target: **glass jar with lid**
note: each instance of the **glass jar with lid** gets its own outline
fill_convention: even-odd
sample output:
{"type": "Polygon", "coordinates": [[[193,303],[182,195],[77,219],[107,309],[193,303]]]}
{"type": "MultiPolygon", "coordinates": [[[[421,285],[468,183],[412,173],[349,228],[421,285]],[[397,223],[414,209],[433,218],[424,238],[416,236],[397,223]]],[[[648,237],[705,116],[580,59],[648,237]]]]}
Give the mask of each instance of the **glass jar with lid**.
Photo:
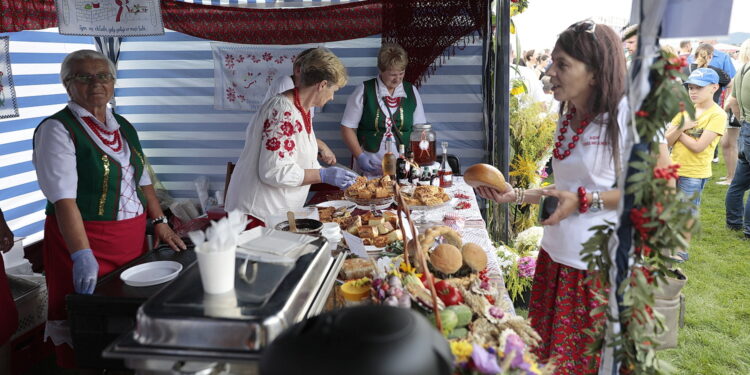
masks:
{"type": "Polygon", "coordinates": [[[435,145],[436,135],[431,124],[414,124],[410,139],[410,147],[414,154],[414,160],[421,166],[431,165],[436,162],[436,143],[435,145]]]}

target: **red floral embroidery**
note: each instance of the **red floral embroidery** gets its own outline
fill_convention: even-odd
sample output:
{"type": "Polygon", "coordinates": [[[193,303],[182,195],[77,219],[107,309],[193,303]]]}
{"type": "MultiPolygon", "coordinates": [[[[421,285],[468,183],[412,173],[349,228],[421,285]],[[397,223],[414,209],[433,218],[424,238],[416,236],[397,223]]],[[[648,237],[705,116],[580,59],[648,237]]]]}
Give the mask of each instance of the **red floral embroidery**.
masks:
{"type": "Polygon", "coordinates": [[[278,153],[280,158],[283,159],[285,155],[284,152],[280,152],[278,153]]]}
{"type": "Polygon", "coordinates": [[[285,112],[284,113],[284,117],[287,118],[291,117],[291,113],[287,111],[285,112]]]}
{"type": "Polygon", "coordinates": [[[273,55],[271,53],[267,52],[264,52],[262,56],[263,60],[268,61],[272,60],[273,59],[273,55]]]}
{"type": "Polygon", "coordinates": [[[264,125],[264,131],[268,131],[266,130],[270,129],[271,124],[270,119],[266,119],[264,122],[263,127],[264,125]]]}
{"type": "Polygon", "coordinates": [[[289,139],[286,139],[284,143],[284,148],[289,152],[293,151],[295,147],[295,143],[293,140],[289,139]]]}
{"type": "Polygon", "coordinates": [[[289,137],[293,135],[294,133],[294,127],[291,122],[285,121],[281,126],[281,131],[285,136],[289,137]]]}
{"type": "Polygon", "coordinates": [[[296,120],[295,123],[295,128],[297,132],[301,132],[303,128],[303,127],[299,120],[296,120]]]}
{"type": "Polygon", "coordinates": [[[266,142],[266,146],[267,150],[274,151],[275,151],[279,149],[281,145],[279,140],[275,137],[270,139],[266,142]]]}

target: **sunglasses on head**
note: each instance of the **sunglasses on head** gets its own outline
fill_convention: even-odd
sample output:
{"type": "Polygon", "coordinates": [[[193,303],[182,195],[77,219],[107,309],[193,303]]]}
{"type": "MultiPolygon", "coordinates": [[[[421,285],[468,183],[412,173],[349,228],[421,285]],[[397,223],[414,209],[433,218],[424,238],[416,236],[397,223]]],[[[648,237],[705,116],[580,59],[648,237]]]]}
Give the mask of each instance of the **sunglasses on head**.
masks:
{"type": "Polygon", "coordinates": [[[571,29],[575,32],[579,33],[583,32],[588,33],[592,36],[595,41],[596,39],[595,31],[597,24],[592,20],[586,20],[575,23],[568,28],[571,29]]]}
{"type": "Polygon", "coordinates": [[[89,84],[95,81],[104,83],[108,83],[114,80],[114,76],[110,73],[98,73],[96,74],[89,74],[75,75],[68,77],[67,81],[74,80],[80,83],[85,84],[89,84]]]}

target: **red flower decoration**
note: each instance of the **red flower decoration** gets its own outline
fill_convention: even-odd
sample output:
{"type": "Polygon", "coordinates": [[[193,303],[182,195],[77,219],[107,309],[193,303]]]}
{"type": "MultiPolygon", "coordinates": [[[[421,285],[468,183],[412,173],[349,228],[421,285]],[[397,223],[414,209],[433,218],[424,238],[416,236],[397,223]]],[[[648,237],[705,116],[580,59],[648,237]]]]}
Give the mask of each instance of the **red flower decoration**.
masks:
{"type": "Polygon", "coordinates": [[[295,143],[293,140],[289,139],[288,139],[284,141],[284,148],[289,152],[291,152],[295,147],[295,143]]]}
{"type": "Polygon", "coordinates": [[[297,132],[301,132],[303,128],[302,124],[298,121],[300,120],[296,120],[295,123],[295,128],[297,132]]]}
{"type": "Polygon", "coordinates": [[[280,158],[283,159],[285,156],[284,152],[280,152],[278,153],[280,158]]]}
{"type": "Polygon", "coordinates": [[[270,139],[266,142],[266,146],[267,150],[274,151],[275,151],[279,149],[281,145],[279,140],[275,137],[270,139]]]}
{"type": "Polygon", "coordinates": [[[292,122],[285,121],[281,126],[281,131],[284,135],[288,137],[293,135],[294,133],[294,126],[290,123],[292,122]]]}
{"type": "Polygon", "coordinates": [[[264,122],[263,127],[264,131],[268,130],[270,128],[271,124],[270,120],[268,119],[267,118],[264,122]]]}
{"type": "Polygon", "coordinates": [[[285,112],[284,113],[284,117],[290,117],[291,115],[291,113],[287,111],[285,112]]]}

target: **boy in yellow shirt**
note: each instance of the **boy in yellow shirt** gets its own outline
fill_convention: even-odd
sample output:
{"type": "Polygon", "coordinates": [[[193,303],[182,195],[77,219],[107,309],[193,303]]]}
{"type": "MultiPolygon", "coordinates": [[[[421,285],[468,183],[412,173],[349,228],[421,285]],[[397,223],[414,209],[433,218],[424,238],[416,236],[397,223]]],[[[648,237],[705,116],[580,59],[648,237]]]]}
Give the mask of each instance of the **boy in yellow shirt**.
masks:
{"type": "MultiPolygon", "coordinates": [[[[712,175],[711,164],[715,148],[724,132],[727,119],[726,112],[713,101],[713,95],[719,88],[719,76],[714,70],[707,68],[700,68],[693,71],[685,83],[691,100],[695,107],[695,119],[689,118],[687,112],[679,113],[673,120],[665,135],[669,146],[672,147],[671,156],[672,162],[680,165],[677,184],[678,191],[686,197],[692,197],[692,201],[695,205],[692,216],[697,217],[701,199],[701,194],[707,181],[712,175]],[[684,115],[684,125],[680,127],[684,115]]],[[[687,253],[682,254],[678,253],[683,259],[687,259],[687,253]]]]}

